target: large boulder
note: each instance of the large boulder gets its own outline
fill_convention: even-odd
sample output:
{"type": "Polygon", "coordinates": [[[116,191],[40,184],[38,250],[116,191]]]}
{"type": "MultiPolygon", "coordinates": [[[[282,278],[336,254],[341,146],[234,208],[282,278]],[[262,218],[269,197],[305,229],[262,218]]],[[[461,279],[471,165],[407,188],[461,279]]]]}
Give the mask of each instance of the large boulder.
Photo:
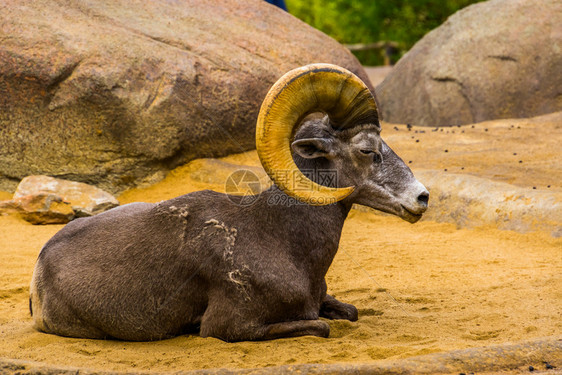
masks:
{"type": "Polygon", "coordinates": [[[470,6],[454,14],[442,25],[425,36],[401,59],[387,78],[376,90],[384,119],[390,122],[432,126],[443,126],[473,123],[493,119],[530,117],[562,110],[562,0],[491,0],[470,6]]]}
{"type": "Polygon", "coordinates": [[[121,0],[56,2],[45,0],[30,1],[14,0],[0,12],[0,175],[0,190],[13,190],[19,180],[28,175],[45,174],[94,184],[112,192],[118,192],[140,183],[159,179],[171,168],[195,158],[218,156],[254,148],[254,127],[261,102],[270,86],[286,71],[313,62],[333,63],[348,68],[369,83],[365,72],[352,54],[334,40],[263,0],[209,2],[204,0],[190,0],[179,2],[148,1],[132,2],[121,0]]]}

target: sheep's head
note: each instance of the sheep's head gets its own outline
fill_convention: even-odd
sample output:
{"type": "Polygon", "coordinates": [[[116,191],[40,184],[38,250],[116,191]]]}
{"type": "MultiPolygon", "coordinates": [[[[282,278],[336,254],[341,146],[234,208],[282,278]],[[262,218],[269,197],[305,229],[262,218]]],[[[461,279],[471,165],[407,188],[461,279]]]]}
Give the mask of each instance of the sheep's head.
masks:
{"type": "Polygon", "coordinates": [[[375,101],[369,90],[360,79],[345,69],[330,64],[313,64],[293,70],[282,77],[270,90],[261,108],[256,131],[258,155],[265,169],[272,179],[286,194],[312,205],[331,204],[343,199],[351,203],[357,203],[397,215],[410,222],[416,222],[426,209],[429,195],[425,187],[416,180],[408,167],[384,142],[379,135],[381,130],[375,101]],[[309,177],[305,175],[309,166],[313,172],[309,177]],[[303,170],[298,169],[296,161],[303,170]]]}

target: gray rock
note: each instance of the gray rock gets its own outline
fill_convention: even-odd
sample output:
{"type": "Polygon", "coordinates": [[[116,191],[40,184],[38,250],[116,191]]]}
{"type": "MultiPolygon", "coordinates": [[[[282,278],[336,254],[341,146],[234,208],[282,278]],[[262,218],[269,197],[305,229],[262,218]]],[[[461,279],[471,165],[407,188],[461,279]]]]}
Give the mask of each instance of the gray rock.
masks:
{"type": "Polygon", "coordinates": [[[479,177],[461,174],[445,174],[439,171],[416,171],[416,177],[428,187],[431,195],[429,209],[424,215],[424,220],[455,223],[459,228],[473,228],[485,225],[492,225],[500,229],[516,231],[522,233],[534,231],[545,231],[555,237],[562,237],[562,193],[554,191],[535,190],[516,186],[479,177]]]}
{"type": "Polygon", "coordinates": [[[313,62],[333,63],[348,68],[368,82],[365,72],[353,55],[337,42],[285,12],[261,0],[208,2],[203,0],[176,2],[83,1],[65,2],[14,0],[0,12],[0,175],[0,189],[13,191],[18,181],[28,175],[45,174],[93,184],[115,193],[148,181],[155,181],[172,168],[196,158],[221,156],[250,149],[255,145],[255,123],[261,102],[269,88],[281,75],[293,68],[313,62]]]}
{"type": "Polygon", "coordinates": [[[17,203],[12,200],[2,200],[4,201],[0,201],[0,216],[15,214],[19,214],[19,208],[17,203]]]}
{"type": "Polygon", "coordinates": [[[64,201],[61,197],[55,194],[43,192],[24,196],[14,201],[17,204],[18,212],[23,219],[33,224],[65,224],[75,218],[75,213],[71,207],[69,202],[64,201]]]}
{"type": "Polygon", "coordinates": [[[491,0],[470,6],[454,14],[442,25],[429,33],[410,50],[398,63],[384,82],[377,86],[377,94],[385,121],[428,126],[441,126],[465,124],[494,119],[530,117],[562,110],[562,2],[558,0],[491,0]]]}
{"type": "MultiPolygon", "coordinates": [[[[543,231],[557,238],[562,236],[562,193],[555,191],[534,190],[488,179],[464,174],[445,173],[435,170],[415,170],[415,175],[430,191],[429,207],[421,220],[451,223],[460,228],[476,228],[482,226],[493,226],[503,230],[508,230],[524,233],[535,231],[543,231]]],[[[355,209],[380,215],[388,215],[364,206],[354,205],[355,209]]]]}
{"type": "Polygon", "coordinates": [[[110,194],[96,187],[82,183],[72,181],[68,181],[47,176],[28,176],[21,181],[16,190],[13,197],[14,202],[19,204],[30,197],[38,195],[53,195],[59,197],[61,201],[66,202],[70,206],[76,217],[83,217],[95,215],[119,205],[117,199],[110,194]]]}

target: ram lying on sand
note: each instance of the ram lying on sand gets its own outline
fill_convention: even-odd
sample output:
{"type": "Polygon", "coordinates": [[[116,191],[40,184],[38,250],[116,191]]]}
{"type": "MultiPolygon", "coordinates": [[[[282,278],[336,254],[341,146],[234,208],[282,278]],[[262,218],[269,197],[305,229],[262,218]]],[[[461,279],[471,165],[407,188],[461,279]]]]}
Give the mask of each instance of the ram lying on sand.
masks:
{"type": "Polygon", "coordinates": [[[213,336],[227,341],[260,340],[302,335],[329,336],[329,325],[318,317],[357,320],[357,309],[326,294],[325,276],[337,250],[344,221],[353,204],[357,203],[397,215],[410,222],[416,222],[427,208],[429,194],[404,163],[382,140],[375,101],[367,87],[349,71],[333,65],[315,64],[296,69],[286,74],[272,87],[261,108],[256,129],[258,154],[274,185],[248,202],[247,197],[227,195],[211,191],[199,191],[155,204],[135,203],[116,208],[96,216],[73,221],[56,234],[41,250],[32,279],[30,302],[35,327],[42,331],[65,336],[91,338],[115,338],[125,340],[157,340],[197,331],[203,336],[213,336]]]}

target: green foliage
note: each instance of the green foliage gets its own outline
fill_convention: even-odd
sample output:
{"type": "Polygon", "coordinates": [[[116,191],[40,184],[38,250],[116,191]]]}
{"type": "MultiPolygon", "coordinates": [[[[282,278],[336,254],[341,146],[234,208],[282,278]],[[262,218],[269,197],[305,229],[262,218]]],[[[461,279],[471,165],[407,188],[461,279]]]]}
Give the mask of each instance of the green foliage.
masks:
{"type": "MultiPolygon", "coordinates": [[[[482,0],[324,0],[285,0],[290,13],[312,26],[324,32],[343,44],[368,43],[383,41],[393,41],[398,43],[399,47],[397,53],[392,59],[393,63],[429,31],[439,26],[452,14],[464,7],[482,0]]],[[[383,61],[384,50],[369,50],[354,53],[364,65],[381,65],[383,61]]]]}

